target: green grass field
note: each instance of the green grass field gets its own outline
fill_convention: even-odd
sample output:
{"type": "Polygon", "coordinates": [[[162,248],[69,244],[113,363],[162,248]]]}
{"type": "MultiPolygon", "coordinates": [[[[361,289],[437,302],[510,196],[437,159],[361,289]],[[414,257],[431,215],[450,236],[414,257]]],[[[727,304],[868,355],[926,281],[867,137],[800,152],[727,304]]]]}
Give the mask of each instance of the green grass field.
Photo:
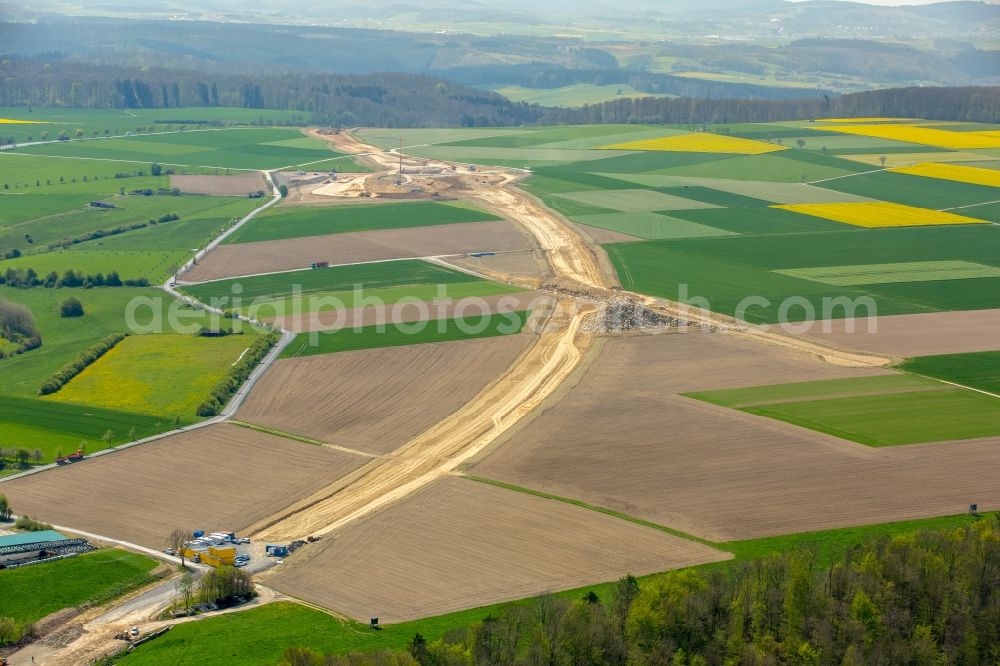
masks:
{"type": "Polygon", "coordinates": [[[10,570],[0,571],[0,616],[12,617],[19,622],[34,622],[56,611],[89,603],[102,603],[154,580],[150,573],[159,564],[151,558],[122,550],[115,549],[98,551],[63,560],[10,570]]]}
{"type": "MultiPolygon", "coordinates": [[[[151,666],[166,663],[192,663],[207,653],[251,666],[267,666],[276,662],[288,646],[305,646],[327,653],[371,652],[389,649],[405,649],[415,634],[419,633],[432,643],[451,631],[465,628],[491,615],[496,616],[507,604],[492,605],[383,627],[377,632],[360,623],[336,618],[323,612],[288,602],[277,602],[258,608],[176,626],[164,636],[141,647],[116,662],[128,666],[151,666]]],[[[946,530],[965,528],[977,519],[966,515],[944,517],[715,544],[735,555],[735,560],[705,566],[708,568],[727,568],[734,562],[740,562],[777,553],[806,549],[816,553],[814,564],[819,569],[839,559],[844,551],[869,539],[906,534],[923,529],[946,530]]],[[[558,596],[577,599],[593,591],[604,604],[610,602],[616,581],[560,592],[558,596]]],[[[639,578],[640,587],[660,574],[639,578]]]]}
{"type": "Polygon", "coordinates": [[[664,96],[639,91],[626,84],[616,85],[575,84],[556,88],[527,88],[520,86],[500,86],[493,90],[513,101],[557,107],[576,107],[588,104],[595,104],[620,98],[641,97],[660,97],[664,96]]]}
{"type": "Polygon", "coordinates": [[[45,124],[5,125],[4,133],[14,137],[18,143],[25,143],[29,135],[35,140],[41,140],[41,132],[48,131],[50,139],[56,139],[62,130],[73,137],[76,129],[83,129],[85,136],[90,137],[95,129],[102,137],[106,128],[112,136],[123,135],[127,132],[137,132],[140,127],[163,131],[171,128],[178,129],[182,124],[191,129],[200,124],[217,122],[248,125],[253,123],[261,125],[309,123],[309,113],[285,110],[251,109],[239,107],[196,107],[133,109],[52,108],[35,106],[29,113],[27,107],[0,107],[0,118],[39,121],[45,124]]]}
{"type": "MultiPolygon", "coordinates": [[[[42,451],[42,463],[52,462],[56,456],[77,450],[84,441],[86,451],[93,452],[106,448],[109,443],[103,439],[110,429],[113,433],[110,445],[117,445],[161,433],[174,428],[174,419],[68,403],[59,403],[46,399],[0,395],[0,408],[5,416],[0,423],[0,447],[42,451]]],[[[181,418],[181,425],[192,423],[195,418],[181,418]]]]}
{"type": "MultiPolygon", "coordinates": [[[[998,201],[998,193],[996,188],[960,182],[929,178],[894,172],[881,171],[873,173],[867,173],[822,183],[822,187],[852,194],[895,203],[938,210],[960,206],[998,201]]],[[[975,208],[971,208],[966,211],[962,210],[957,212],[976,217],[975,208]]]]}
{"type": "Polygon", "coordinates": [[[676,217],[652,212],[637,212],[633,213],[616,213],[575,215],[571,217],[574,222],[630,235],[645,239],[670,239],[721,236],[732,235],[732,232],[693,222],[676,217]]]}
{"type": "Polygon", "coordinates": [[[530,313],[522,311],[499,313],[483,316],[475,316],[458,319],[446,319],[382,326],[377,325],[315,333],[301,333],[282,353],[281,358],[288,358],[366,349],[452,341],[500,336],[520,333],[530,313]]]}
{"type": "Polygon", "coordinates": [[[467,205],[456,203],[422,202],[373,204],[357,204],[321,207],[281,207],[273,208],[250,221],[226,239],[224,243],[243,243],[382,229],[393,229],[467,222],[498,220],[496,216],[467,205]]]}
{"type": "MultiPolygon", "coordinates": [[[[42,346],[27,353],[0,361],[0,374],[4,378],[0,385],[0,394],[35,396],[42,383],[85,350],[111,334],[123,332],[129,329],[126,313],[129,302],[155,304],[155,316],[161,319],[173,300],[160,291],[150,288],[46,289],[42,288],[22,289],[0,287],[0,297],[26,306],[32,311],[42,338],[42,346]],[[64,319],[59,316],[59,305],[70,296],[82,301],[85,311],[84,317],[64,319]]],[[[153,320],[154,314],[147,306],[135,310],[138,323],[147,324],[153,320]]]]}
{"type": "MultiPolygon", "coordinates": [[[[823,299],[871,297],[876,302],[878,315],[989,308],[1000,307],[1000,278],[977,278],[847,286],[835,286],[776,272],[788,270],[931,261],[964,261],[995,267],[1000,265],[1000,229],[991,225],[972,225],[962,228],[929,227],[750,235],[703,239],[660,240],[615,244],[605,246],[625,288],[677,301],[686,287],[688,301],[695,297],[706,298],[712,310],[734,316],[743,299],[754,297],[768,299],[764,306],[756,302],[742,313],[745,320],[754,323],[774,323],[781,320],[781,306],[789,296],[806,300],[818,318],[840,318],[846,315],[843,307],[834,307],[823,299]]],[[[787,321],[800,321],[807,318],[804,308],[797,305],[786,309],[787,321]]],[[[857,314],[864,317],[869,313],[862,307],[857,314]]]]}
{"type": "Polygon", "coordinates": [[[920,357],[908,359],[899,366],[902,370],[960,384],[991,393],[1000,394],[1000,351],[954,354],[920,357]]]}
{"type": "Polygon", "coordinates": [[[772,418],[874,447],[974,438],[1000,435],[1000,399],[948,386],[932,380],[909,375],[885,376],[800,383],[733,390],[687,394],[689,397],[772,418]]]}
{"type": "Polygon", "coordinates": [[[404,260],[356,265],[350,265],[224,280],[186,286],[182,290],[206,303],[222,308],[233,308],[260,318],[298,311],[311,312],[321,308],[340,307],[351,308],[374,304],[396,304],[404,299],[430,301],[435,298],[452,298],[479,297],[520,292],[520,289],[485,280],[472,275],[420,260],[404,260]]]}
{"type": "Polygon", "coordinates": [[[231,335],[218,338],[173,334],[129,336],[74,378],[59,391],[46,398],[55,402],[79,404],[117,410],[153,414],[166,418],[194,418],[200,404],[210,396],[211,391],[254,340],[256,335],[231,335]]]}
{"type": "MultiPolygon", "coordinates": [[[[16,248],[26,255],[46,252],[48,245],[81,238],[91,232],[144,223],[170,213],[179,214],[180,220],[85,242],[75,245],[74,249],[92,249],[110,247],[125,249],[137,249],[131,241],[139,236],[150,240],[138,243],[145,249],[190,249],[206,243],[226,225],[252,211],[259,202],[246,198],[196,196],[119,196],[101,197],[102,201],[115,205],[115,209],[92,208],[87,205],[90,199],[82,201],[74,195],[28,195],[28,204],[33,199],[42,199],[44,205],[50,201],[60,208],[52,212],[35,209],[30,219],[0,226],[0,253],[16,248]],[[181,243],[179,238],[169,238],[174,233],[187,240],[181,243]],[[63,208],[67,202],[71,208],[63,208]],[[207,220],[209,224],[199,224],[207,220]]],[[[0,270],[6,264],[0,261],[0,270]]]]}
{"type": "MultiPolygon", "coordinates": [[[[101,160],[159,162],[165,165],[193,166],[226,169],[276,169],[318,162],[341,156],[320,140],[305,138],[299,130],[278,128],[236,128],[232,129],[194,129],[184,132],[77,140],[49,144],[25,146],[17,150],[26,154],[87,158],[101,160]]],[[[345,157],[337,168],[341,171],[358,169],[352,159],[345,157]]]]}

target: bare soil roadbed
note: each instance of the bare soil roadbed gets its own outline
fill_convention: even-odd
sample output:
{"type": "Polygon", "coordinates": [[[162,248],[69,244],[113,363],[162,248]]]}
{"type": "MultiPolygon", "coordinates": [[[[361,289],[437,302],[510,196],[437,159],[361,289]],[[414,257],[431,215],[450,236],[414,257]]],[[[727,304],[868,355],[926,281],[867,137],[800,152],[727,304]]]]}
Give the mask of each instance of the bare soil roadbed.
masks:
{"type": "Polygon", "coordinates": [[[357,521],[289,559],[284,568],[266,581],[278,590],[362,620],[377,616],[382,622],[393,623],[611,580],[629,573],[638,575],[726,559],[728,554],[697,543],[579,507],[452,476],[435,482],[396,505],[357,521]]]}
{"type": "Polygon", "coordinates": [[[0,489],[21,513],[46,521],[159,549],[172,529],[237,530],[360,466],[366,458],[278,437],[227,424],[217,424],[0,485],[0,489]]]}
{"type": "Polygon", "coordinates": [[[460,408],[504,372],[533,341],[533,335],[525,333],[492,338],[354,351],[278,361],[271,367],[237,414],[238,419],[335,444],[380,454],[388,453],[460,408]]]}
{"type": "Polygon", "coordinates": [[[867,319],[853,320],[847,319],[816,322],[807,336],[828,345],[849,350],[874,352],[902,358],[916,356],[986,351],[991,351],[1000,347],[1000,309],[885,316],[874,318],[875,329],[870,333],[867,319]]]}
{"type": "Polygon", "coordinates": [[[184,194],[198,194],[222,196],[247,196],[258,191],[267,192],[270,188],[262,174],[257,172],[234,175],[170,175],[171,186],[179,189],[184,194]]]}
{"type": "Polygon", "coordinates": [[[375,460],[290,507],[252,526],[251,533],[265,540],[288,540],[312,534],[325,534],[403,498],[447,474],[480,452],[552,394],[575,368],[590,341],[589,336],[578,334],[586,313],[558,311],[549,320],[565,319],[559,325],[537,337],[505,372],[461,408],[422,432],[384,458],[375,460]]]}
{"type": "Polygon", "coordinates": [[[723,541],[959,513],[975,501],[984,509],[1000,508],[1000,488],[994,479],[1000,463],[1000,438],[874,449],[792,425],[679,396],[680,392],[871,374],[885,371],[838,368],[799,354],[726,335],[690,333],[609,339],[575,387],[472,468],[475,474],[604,506],[715,541],[723,541]]]}
{"type": "Polygon", "coordinates": [[[297,270],[307,268],[315,261],[328,261],[332,265],[488,251],[493,252],[532,249],[532,240],[517,226],[507,221],[491,221],[386,230],[367,231],[249,243],[226,244],[217,246],[183,276],[186,282],[196,282],[263,273],[297,270]]]}

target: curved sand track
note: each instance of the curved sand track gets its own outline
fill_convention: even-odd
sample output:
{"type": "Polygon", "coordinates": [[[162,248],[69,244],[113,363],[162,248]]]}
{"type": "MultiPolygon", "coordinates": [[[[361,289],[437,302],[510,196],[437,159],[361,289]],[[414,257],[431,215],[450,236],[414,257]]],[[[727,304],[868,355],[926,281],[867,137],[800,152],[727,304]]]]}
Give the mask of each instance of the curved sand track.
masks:
{"type": "MultiPolygon", "coordinates": [[[[561,331],[547,331],[501,376],[464,407],[383,458],[378,459],[250,528],[257,539],[285,540],[325,534],[408,495],[451,472],[485,448],[552,394],[576,367],[591,338],[579,330],[590,309],[566,297],[557,304],[555,322],[566,322],[561,331]]],[[[607,285],[593,250],[563,219],[514,185],[522,174],[511,170],[484,168],[468,174],[453,174],[469,191],[470,197],[525,227],[539,241],[558,280],[582,288],[597,298],[624,293],[654,309],[773,344],[816,355],[836,365],[879,366],[889,362],[887,358],[841,351],[779,333],[735,326],[730,319],[702,310],[626,292],[614,292],[607,285]]],[[[312,135],[331,141],[338,150],[362,156],[390,172],[398,167],[400,155],[364,144],[349,134],[323,135],[311,130],[312,135]]],[[[402,164],[424,166],[434,160],[415,160],[404,155],[402,164]]]]}

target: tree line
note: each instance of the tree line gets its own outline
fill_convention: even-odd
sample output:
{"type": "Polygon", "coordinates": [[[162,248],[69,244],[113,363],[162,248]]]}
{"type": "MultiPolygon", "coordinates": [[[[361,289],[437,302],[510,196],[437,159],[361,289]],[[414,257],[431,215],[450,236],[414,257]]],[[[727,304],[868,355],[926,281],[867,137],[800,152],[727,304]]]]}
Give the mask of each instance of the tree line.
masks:
{"type": "Polygon", "coordinates": [[[41,287],[46,288],[71,288],[78,287],[87,289],[97,287],[147,287],[150,283],[146,277],[122,279],[116,270],[109,271],[106,275],[102,272],[90,273],[68,269],[60,276],[56,271],[51,271],[43,278],[34,268],[7,268],[0,276],[0,286],[23,288],[41,287]]]}
{"type": "Polygon", "coordinates": [[[77,358],[67,364],[44,382],[38,390],[38,394],[44,396],[57,392],[71,380],[92,364],[98,360],[128,336],[128,331],[108,336],[80,353],[77,358]]]}
{"type": "MultiPolygon", "coordinates": [[[[211,396],[198,407],[197,415],[203,417],[209,417],[217,415],[224,407],[229,400],[249,377],[255,368],[267,355],[280,338],[279,334],[269,333],[256,339],[248,348],[241,358],[232,366],[227,374],[212,390],[211,396]]],[[[199,330],[199,335],[205,334],[199,330]]]]}
{"type": "Polygon", "coordinates": [[[765,122],[830,117],[908,117],[990,123],[1000,119],[1000,87],[966,87],[956,88],[910,87],[861,92],[838,96],[825,96],[808,99],[774,100],[752,99],[710,99],[706,97],[656,98],[624,98],[578,108],[548,109],[543,119],[546,123],[563,124],[647,123],[658,124],[765,122]]]}
{"type": "Polygon", "coordinates": [[[501,96],[418,74],[388,73],[352,76],[302,73],[246,75],[95,64],[42,57],[11,57],[0,62],[4,85],[0,87],[0,106],[29,106],[111,108],[239,107],[262,110],[260,124],[366,125],[396,127],[480,125],[487,126],[524,124],[537,121],[543,113],[540,108],[513,102],[501,96]],[[268,119],[266,109],[296,112],[297,117],[268,119]]]}
{"type": "Polygon", "coordinates": [[[508,605],[475,624],[450,631],[437,641],[414,635],[408,650],[362,655],[324,655],[306,648],[289,648],[280,663],[287,666],[381,665],[436,666],[625,666],[796,665],[807,666],[917,666],[997,664],[1000,657],[1000,520],[996,513],[963,528],[884,536],[849,548],[831,564],[818,567],[818,553],[806,548],[730,565],[678,571],[647,579],[623,578],[605,599],[591,593],[579,598],[545,595],[528,602],[508,605]]]}

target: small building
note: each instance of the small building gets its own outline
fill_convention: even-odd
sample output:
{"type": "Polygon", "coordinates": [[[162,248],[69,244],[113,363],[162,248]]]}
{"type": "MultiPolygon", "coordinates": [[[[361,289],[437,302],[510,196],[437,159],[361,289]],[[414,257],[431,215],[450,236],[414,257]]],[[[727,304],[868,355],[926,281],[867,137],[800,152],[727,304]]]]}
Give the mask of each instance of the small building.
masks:
{"type": "Polygon", "coordinates": [[[20,565],[28,562],[47,559],[53,557],[92,550],[94,548],[84,539],[71,539],[53,530],[37,531],[0,536],[0,566],[20,565]]]}
{"type": "Polygon", "coordinates": [[[107,209],[114,209],[117,207],[113,204],[108,202],[100,201],[90,201],[90,206],[94,208],[107,209]]]}

